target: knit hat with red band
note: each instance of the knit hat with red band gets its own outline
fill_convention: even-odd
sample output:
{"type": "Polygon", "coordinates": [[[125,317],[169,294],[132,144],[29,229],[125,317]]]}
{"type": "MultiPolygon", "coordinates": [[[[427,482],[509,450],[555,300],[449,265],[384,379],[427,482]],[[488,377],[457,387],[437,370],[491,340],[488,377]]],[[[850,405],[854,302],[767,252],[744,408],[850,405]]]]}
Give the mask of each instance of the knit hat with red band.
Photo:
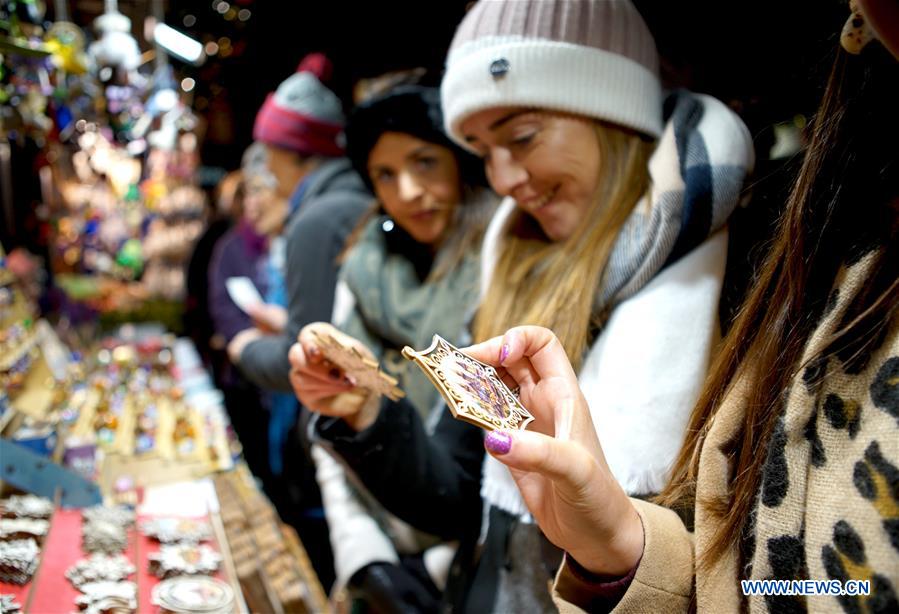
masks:
{"type": "Polygon", "coordinates": [[[481,0],[467,14],[457,29],[448,54],[441,93],[446,130],[453,139],[465,146],[460,130],[461,123],[474,113],[488,108],[515,106],[560,110],[607,121],[656,137],[662,133],[662,98],[655,42],[643,19],[629,0],[481,0]]]}
{"type": "Polygon", "coordinates": [[[344,154],[343,116],[341,103],[337,96],[322,83],[330,78],[332,67],[330,62],[323,54],[314,53],[305,57],[300,63],[295,74],[282,82],[274,93],[269,94],[256,117],[253,133],[254,139],[269,145],[288,149],[307,156],[314,155],[334,157],[344,154]]]}

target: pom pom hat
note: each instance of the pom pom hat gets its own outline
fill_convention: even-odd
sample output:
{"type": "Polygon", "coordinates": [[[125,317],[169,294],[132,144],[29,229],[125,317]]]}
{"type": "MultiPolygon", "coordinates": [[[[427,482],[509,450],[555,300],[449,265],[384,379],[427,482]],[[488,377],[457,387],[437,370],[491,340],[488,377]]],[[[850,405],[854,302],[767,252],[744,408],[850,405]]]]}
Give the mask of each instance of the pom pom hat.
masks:
{"type": "Polygon", "coordinates": [[[269,94],[256,117],[253,133],[254,139],[265,144],[290,150],[305,156],[316,155],[330,157],[342,156],[344,152],[343,131],[344,120],[341,103],[335,94],[324,85],[330,78],[332,66],[328,58],[319,52],[304,57],[293,75],[280,84],[274,93],[269,94]]]}
{"type": "Polygon", "coordinates": [[[465,146],[460,127],[466,118],[481,110],[503,106],[518,106],[558,110],[607,121],[655,137],[662,133],[662,95],[658,72],[658,56],[653,38],[641,16],[629,0],[481,0],[467,14],[456,31],[448,55],[441,93],[446,129],[453,139],[465,146]]]}

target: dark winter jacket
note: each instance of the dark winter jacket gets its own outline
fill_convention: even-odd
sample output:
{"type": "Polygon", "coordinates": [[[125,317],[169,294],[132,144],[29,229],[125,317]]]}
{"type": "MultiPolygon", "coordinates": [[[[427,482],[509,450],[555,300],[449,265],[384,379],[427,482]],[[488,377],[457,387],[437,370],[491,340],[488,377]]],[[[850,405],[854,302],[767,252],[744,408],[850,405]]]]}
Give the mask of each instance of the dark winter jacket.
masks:
{"type": "Polygon", "coordinates": [[[330,321],[339,266],[337,260],[347,238],[372,199],[348,160],[342,158],[324,162],[299,189],[303,191],[299,201],[290,205],[297,210],[289,222],[286,232],[286,283],[288,299],[288,323],[284,331],[277,335],[267,336],[248,344],[240,356],[239,366],[249,380],[266,389],[290,392],[288,352],[302,327],[311,322],[330,321]]]}
{"type": "Polygon", "coordinates": [[[230,229],[217,241],[213,250],[208,273],[209,311],[215,333],[222,335],[227,343],[238,333],[253,326],[251,318],[235,304],[227,292],[226,280],[233,277],[246,277],[250,279],[261,295],[265,294],[264,262],[266,257],[265,240],[260,238],[242,221],[235,227],[230,229]]]}
{"type": "Polygon", "coordinates": [[[384,398],[377,420],[371,427],[360,433],[355,432],[340,419],[320,417],[314,424],[320,443],[330,448],[344,460],[347,466],[386,509],[418,529],[450,541],[459,540],[460,547],[451,569],[446,592],[447,597],[456,601],[454,609],[459,609],[464,589],[469,583],[468,573],[474,568],[473,557],[481,520],[482,506],[479,493],[484,452],[482,429],[452,418],[450,411],[443,412],[431,436],[415,408],[405,399],[395,402],[384,398]]]}

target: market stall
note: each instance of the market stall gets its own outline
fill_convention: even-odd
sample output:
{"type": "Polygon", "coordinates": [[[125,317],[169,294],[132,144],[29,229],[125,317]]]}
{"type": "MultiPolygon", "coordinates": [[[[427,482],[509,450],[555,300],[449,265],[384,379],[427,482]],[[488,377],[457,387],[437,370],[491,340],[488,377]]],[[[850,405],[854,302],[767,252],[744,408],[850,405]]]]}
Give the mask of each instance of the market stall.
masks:
{"type": "Polygon", "coordinates": [[[252,611],[321,611],[327,607],[323,593],[297,536],[283,524],[240,460],[240,447],[229,428],[220,393],[215,390],[192,345],[153,326],[124,326],[86,351],[73,352],[65,347],[45,320],[37,318],[8,269],[0,259],[0,339],[3,343],[0,408],[0,585],[5,611],[62,612],[77,606],[89,612],[107,612],[119,607],[149,611],[247,611],[247,603],[252,611]],[[203,603],[178,602],[181,596],[199,591],[205,595],[203,603]]]}
{"type": "Polygon", "coordinates": [[[205,126],[192,109],[190,91],[167,60],[170,55],[187,64],[198,60],[179,55],[179,40],[162,21],[162,2],[151,5],[157,20],[144,24],[150,47],[142,52],[135,33],[138,28],[108,0],[104,12],[87,28],[68,21],[67,2],[55,2],[54,21],[47,21],[42,3],[15,0],[0,6],[0,163],[3,233],[19,244],[23,227],[45,249],[42,266],[32,266],[33,255],[0,250],[0,612],[318,612],[328,609],[324,593],[297,534],[283,523],[246,466],[219,392],[191,340],[177,337],[185,304],[185,268],[198,239],[205,230],[210,206],[200,178],[199,141],[205,126]],[[27,146],[36,186],[35,205],[22,214],[7,188],[15,172],[9,152],[27,146]]]}

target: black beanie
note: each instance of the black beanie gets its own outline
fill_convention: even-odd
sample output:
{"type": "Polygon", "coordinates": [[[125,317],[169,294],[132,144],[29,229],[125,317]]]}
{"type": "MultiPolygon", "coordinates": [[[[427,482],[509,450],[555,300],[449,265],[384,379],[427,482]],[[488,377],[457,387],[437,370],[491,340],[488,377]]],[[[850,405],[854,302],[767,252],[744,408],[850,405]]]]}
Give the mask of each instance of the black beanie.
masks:
{"type": "Polygon", "coordinates": [[[374,189],[368,174],[368,156],[384,132],[396,132],[406,134],[451,150],[456,158],[463,184],[471,186],[486,186],[482,160],[462,149],[448,138],[444,132],[439,89],[415,85],[404,85],[392,89],[357,106],[350,116],[345,129],[346,139],[346,153],[354,168],[369,188],[374,189]]]}

